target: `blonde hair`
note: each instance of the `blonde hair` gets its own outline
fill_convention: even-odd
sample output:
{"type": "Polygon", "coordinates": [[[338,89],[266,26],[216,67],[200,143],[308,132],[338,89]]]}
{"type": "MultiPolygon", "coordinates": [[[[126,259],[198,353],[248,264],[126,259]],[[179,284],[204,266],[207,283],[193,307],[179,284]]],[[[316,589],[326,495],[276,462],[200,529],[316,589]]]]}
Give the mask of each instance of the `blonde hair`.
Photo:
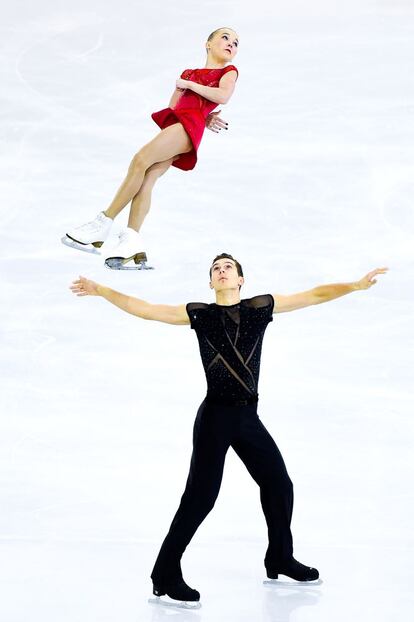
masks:
{"type": "MultiPolygon", "coordinates": [[[[210,42],[217,33],[222,30],[231,30],[234,32],[235,32],[232,28],[226,27],[222,27],[220,28],[219,28],[214,31],[208,36],[207,43],[210,42]]],[[[207,50],[208,52],[208,47],[207,50]]]]}

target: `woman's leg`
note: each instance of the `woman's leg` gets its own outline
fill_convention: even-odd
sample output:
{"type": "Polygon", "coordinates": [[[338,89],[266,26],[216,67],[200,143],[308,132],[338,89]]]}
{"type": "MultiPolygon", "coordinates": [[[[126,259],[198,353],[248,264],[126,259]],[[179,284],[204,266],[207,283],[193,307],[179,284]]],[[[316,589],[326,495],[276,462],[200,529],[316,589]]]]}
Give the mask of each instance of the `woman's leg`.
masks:
{"type": "Polygon", "coordinates": [[[109,207],[104,211],[105,215],[113,219],[117,216],[120,212],[133,198],[139,191],[143,183],[146,171],[155,163],[164,162],[180,154],[190,152],[193,146],[189,137],[181,123],[177,123],[164,129],[151,141],[146,145],[135,155],[130,164],[127,175],[109,207]]]}
{"type": "Polygon", "coordinates": [[[152,190],[158,178],[166,172],[174,160],[170,159],[153,165],[146,171],[144,180],[139,191],[133,198],[129,215],[128,226],[138,232],[150,208],[152,190]]]}

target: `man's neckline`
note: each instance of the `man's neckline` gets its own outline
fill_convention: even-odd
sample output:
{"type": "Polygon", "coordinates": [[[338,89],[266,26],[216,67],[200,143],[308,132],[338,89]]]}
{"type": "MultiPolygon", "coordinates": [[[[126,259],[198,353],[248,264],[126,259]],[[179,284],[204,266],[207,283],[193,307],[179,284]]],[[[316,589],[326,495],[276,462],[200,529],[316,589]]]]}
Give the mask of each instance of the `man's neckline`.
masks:
{"type": "Polygon", "coordinates": [[[237,303],[235,303],[231,305],[221,305],[217,303],[213,303],[215,306],[223,308],[227,308],[234,307],[240,305],[241,301],[241,300],[237,303]]]}

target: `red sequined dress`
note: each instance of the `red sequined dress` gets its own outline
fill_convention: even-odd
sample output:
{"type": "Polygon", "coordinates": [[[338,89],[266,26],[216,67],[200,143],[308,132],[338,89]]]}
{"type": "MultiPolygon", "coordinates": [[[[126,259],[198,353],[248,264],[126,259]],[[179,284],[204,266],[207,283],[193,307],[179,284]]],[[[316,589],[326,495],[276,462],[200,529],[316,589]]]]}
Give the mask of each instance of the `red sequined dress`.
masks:
{"type": "MultiPolygon", "coordinates": [[[[174,108],[167,108],[152,114],[152,118],[157,124],[162,129],[179,122],[183,125],[191,140],[193,148],[190,152],[182,154],[173,162],[173,166],[177,167],[183,170],[189,170],[195,167],[197,160],[197,151],[204,132],[206,119],[209,113],[213,111],[218,104],[207,99],[187,88],[181,96],[174,108]]],[[[180,77],[209,87],[218,87],[221,77],[230,71],[234,70],[238,73],[237,68],[233,65],[229,65],[224,68],[212,69],[207,68],[197,69],[187,69],[183,71],[180,77]]]]}

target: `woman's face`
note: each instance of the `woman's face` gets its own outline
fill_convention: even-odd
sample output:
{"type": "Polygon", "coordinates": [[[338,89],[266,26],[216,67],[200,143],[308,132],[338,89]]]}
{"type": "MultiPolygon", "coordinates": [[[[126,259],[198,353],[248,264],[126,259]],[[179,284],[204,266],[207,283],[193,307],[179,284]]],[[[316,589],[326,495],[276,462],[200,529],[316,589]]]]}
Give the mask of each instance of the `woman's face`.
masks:
{"type": "Polygon", "coordinates": [[[217,32],[211,40],[207,42],[206,46],[207,48],[207,52],[211,54],[216,60],[227,62],[233,60],[237,53],[239,43],[237,33],[230,29],[223,28],[217,32]]]}

